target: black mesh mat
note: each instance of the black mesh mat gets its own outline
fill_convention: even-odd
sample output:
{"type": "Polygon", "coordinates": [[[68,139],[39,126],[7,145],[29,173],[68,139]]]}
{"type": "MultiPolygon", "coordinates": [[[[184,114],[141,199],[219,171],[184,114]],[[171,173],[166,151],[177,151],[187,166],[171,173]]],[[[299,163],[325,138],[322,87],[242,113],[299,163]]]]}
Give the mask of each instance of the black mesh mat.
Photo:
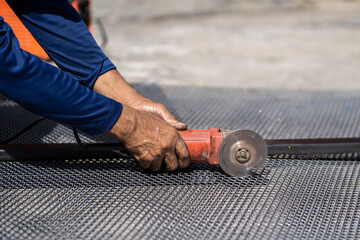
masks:
{"type": "MultiPolygon", "coordinates": [[[[192,164],[188,169],[171,173],[152,173],[139,169],[132,159],[78,159],[38,161],[0,161],[0,184],[1,188],[0,205],[0,239],[50,239],[58,238],[69,239],[256,239],[300,238],[321,239],[359,239],[360,184],[358,155],[347,155],[340,158],[290,158],[268,159],[264,168],[252,176],[243,179],[226,176],[219,167],[203,164],[192,164]]],[[[325,92],[224,89],[147,85],[140,85],[136,88],[143,94],[163,103],[192,128],[222,127],[232,129],[245,128],[255,130],[266,138],[355,137],[359,137],[360,99],[358,92],[325,92]]],[[[22,143],[76,142],[69,128],[46,120],[14,142],[22,143]]],[[[0,114],[1,140],[12,134],[36,118],[8,100],[0,99],[0,114]]],[[[107,136],[88,136],[82,134],[82,140],[90,142],[115,141],[107,136]]]]}

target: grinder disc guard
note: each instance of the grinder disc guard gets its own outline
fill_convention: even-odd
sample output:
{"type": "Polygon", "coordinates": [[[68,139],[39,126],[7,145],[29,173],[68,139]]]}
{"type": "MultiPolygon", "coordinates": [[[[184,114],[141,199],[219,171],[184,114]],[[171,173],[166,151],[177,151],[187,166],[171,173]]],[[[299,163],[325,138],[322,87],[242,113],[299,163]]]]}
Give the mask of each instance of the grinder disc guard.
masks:
{"type": "Polygon", "coordinates": [[[255,171],[263,166],[265,162],[267,155],[267,147],[265,142],[261,136],[254,132],[250,130],[236,130],[227,135],[223,140],[220,145],[218,151],[218,160],[221,167],[226,173],[232,176],[241,177],[249,176],[255,171]]]}

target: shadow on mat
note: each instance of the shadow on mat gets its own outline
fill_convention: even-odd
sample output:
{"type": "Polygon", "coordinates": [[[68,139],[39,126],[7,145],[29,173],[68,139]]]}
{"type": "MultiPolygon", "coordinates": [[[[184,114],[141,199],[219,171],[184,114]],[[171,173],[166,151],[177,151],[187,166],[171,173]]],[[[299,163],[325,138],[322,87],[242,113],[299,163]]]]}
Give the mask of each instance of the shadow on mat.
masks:
{"type": "Polygon", "coordinates": [[[6,177],[2,180],[0,184],[2,188],[32,188],[73,187],[142,187],[147,186],[151,187],[162,186],[181,186],[204,185],[214,185],[219,184],[226,186],[248,187],[261,186],[268,184],[268,177],[269,171],[261,170],[251,176],[244,178],[237,178],[226,175],[220,167],[207,164],[191,164],[188,168],[171,172],[167,172],[161,171],[156,173],[138,168],[134,160],[112,160],[61,160],[39,161],[19,161],[3,162],[1,169],[6,173],[6,177]]]}

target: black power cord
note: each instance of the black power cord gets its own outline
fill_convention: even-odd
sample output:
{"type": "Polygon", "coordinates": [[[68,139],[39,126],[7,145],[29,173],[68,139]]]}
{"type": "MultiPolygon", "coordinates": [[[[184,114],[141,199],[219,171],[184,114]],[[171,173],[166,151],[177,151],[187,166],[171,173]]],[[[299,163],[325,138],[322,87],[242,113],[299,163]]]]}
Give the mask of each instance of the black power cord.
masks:
{"type": "Polygon", "coordinates": [[[7,139],[4,140],[0,142],[0,145],[7,144],[19,137],[32,128],[41,122],[45,119],[44,117],[40,117],[40,118],[36,120],[18,132],[12,136],[7,139]]]}
{"type": "MultiPolygon", "coordinates": [[[[4,140],[0,142],[0,145],[4,145],[9,143],[22,135],[37,125],[45,119],[44,117],[40,117],[40,118],[36,120],[15,134],[7,139],[4,140]]],[[[99,147],[107,148],[107,152],[109,147],[109,146],[114,148],[110,150],[115,152],[120,156],[126,158],[132,157],[123,146],[110,144],[110,145],[105,144],[105,145],[99,147]]],[[[91,150],[93,146],[87,144],[82,142],[78,133],[77,129],[73,127],[72,129],[76,140],[78,145],[85,151],[91,150]]]]}
{"type": "Polygon", "coordinates": [[[85,142],[85,145],[81,140],[76,128],[73,127],[72,129],[76,140],[79,146],[85,150],[87,150],[87,146],[85,142]]]}
{"type": "MultiPolygon", "coordinates": [[[[9,143],[22,135],[37,125],[45,119],[44,117],[40,117],[40,118],[34,121],[25,127],[15,134],[8,138],[0,142],[0,145],[8,144],[9,143]]],[[[79,146],[85,150],[87,150],[87,145],[82,142],[76,129],[76,128],[73,127],[72,129],[76,140],[79,146]]]]}

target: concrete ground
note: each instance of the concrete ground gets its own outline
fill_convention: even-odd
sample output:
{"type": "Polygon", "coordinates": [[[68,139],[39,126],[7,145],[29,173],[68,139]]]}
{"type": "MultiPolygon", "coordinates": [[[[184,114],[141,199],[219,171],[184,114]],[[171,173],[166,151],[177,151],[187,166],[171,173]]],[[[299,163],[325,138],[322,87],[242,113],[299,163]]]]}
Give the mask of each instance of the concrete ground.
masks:
{"type": "MultiPolygon", "coordinates": [[[[144,1],[132,1],[93,0],[93,17],[101,20],[107,33],[109,41],[104,49],[120,71],[130,83],[148,83],[157,82],[175,85],[190,84],[202,86],[291,89],[360,90],[360,1],[290,1],[280,6],[272,4],[247,5],[240,2],[222,1],[209,0],[209,4],[199,0],[175,1],[156,0],[151,3],[144,1]]],[[[95,38],[101,42],[98,25],[95,29],[95,38]]]]}

